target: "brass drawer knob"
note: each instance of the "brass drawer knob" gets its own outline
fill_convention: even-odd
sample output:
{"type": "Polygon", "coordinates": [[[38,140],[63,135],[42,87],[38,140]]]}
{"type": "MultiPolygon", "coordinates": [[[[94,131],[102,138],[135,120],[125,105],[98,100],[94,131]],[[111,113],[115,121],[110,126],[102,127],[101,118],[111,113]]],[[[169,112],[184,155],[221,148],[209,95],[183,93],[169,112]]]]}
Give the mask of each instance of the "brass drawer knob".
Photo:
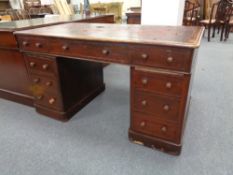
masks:
{"type": "Polygon", "coordinates": [[[167,62],[170,63],[172,63],[174,61],[173,56],[172,58],[171,56],[167,58],[167,62]]]}
{"type": "Polygon", "coordinates": [[[44,70],[48,70],[49,66],[48,64],[43,64],[42,67],[44,70]]]}
{"type": "Polygon", "coordinates": [[[36,97],[39,101],[40,100],[44,97],[41,95],[40,95],[36,97]]]}
{"type": "Polygon", "coordinates": [[[63,47],[62,45],[62,50],[66,51],[69,50],[69,46],[68,45],[64,45],[63,47]]]}
{"type": "Polygon", "coordinates": [[[108,55],[109,53],[110,52],[106,49],[103,49],[102,52],[103,55],[108,55]]]}
{"type": "Polygon", "coordinates": [[[36,63],[35,62],[31,62],[29,63],[30,67],[35,67],[36,65],[36,63]]]}
{"type": "Polygon", "coordinates": [[[142,128],[146,126],[146,122],[144,121],[143,120],[140,124],[140,128],[141,126],[142,128]]]}
{"type": "Polygon", "coordinates": [[[42,44],[41,43],[37,43],[34,45],[38,48],[41,48],[42,46],[42,44]]]}
{"type": "Polygon", "coordinates": [[[39,83],[40,82],[40,78],[36,78],[34,79],[33,80],[34,83],[39,83]]]}
{"type": "Polygon", "coordinates": [[[148,85],[148,79],[147,78],[143,78],[142,80],[142,84],[146,85],[147,83],[148,85]]]}
{"type": "Polygon", "coordinates": [[[52,82],[51,81],[47,81],[49,82],[46,82],[46,86],[52,86],[52,82]]]}
{"type": "Polygon", "coordinates": [[[146,106],[147,105],[147,101],[145,100],[144,100],[141,102],[142,106],[146,106]]]}
{"type": "Polygon", "coordinates": [[[165,110],[163,111],[169,111],[170,109],[169,105],[164,105],[163,109],[165,110]]]}
{"type": "Polygon", "coordinates": [[[23,46],[28,46],[30,44],[26,41],[23,41],[22,45],[23,43],[23,46]]]}
{"type": "Polygon", "coordinates": [[[146,54],[142,54],[141,57],[143,60],[147,60],[149,56],[146,54]]]}
{"type": "Polygon", "coordinates": [[[172,87],[172,83],[171,82],[167,82],[166,84],[166,88],[171,89],[172,87]]]}
{"type": "Polygon", "coordinates": [[[165,126],[164,125],[161,129],[161,131],[165,133],[166,131],[167,133],[167,127],[165,126]]]}
{"type": "Polygon", "coordinates": [[[54,104],[56,100],[54,99],[56,98],[50,98],[49,100],[49,104],[52,104],[50,105],[54,104]]]}

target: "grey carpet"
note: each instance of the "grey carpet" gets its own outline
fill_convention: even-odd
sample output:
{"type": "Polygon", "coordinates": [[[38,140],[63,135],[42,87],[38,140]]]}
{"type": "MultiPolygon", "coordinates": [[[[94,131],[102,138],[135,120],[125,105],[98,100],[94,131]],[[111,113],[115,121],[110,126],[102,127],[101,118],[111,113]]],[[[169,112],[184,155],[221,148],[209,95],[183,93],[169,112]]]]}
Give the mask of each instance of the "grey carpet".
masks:
{"type": "Polygon", "coordinates": [[[0,98],[0,175],[104,175],[176,175],[233,175],[233,40],[223,43],[219,43],[216,39],[209,43],[207,43],[204,37],[199,53],[192,93],[192,98],[186,130],[184,138],[184,144],[182,154],[178,157],[172,156],[140,146],[130,143],[127,137],[127,132],[129,124],[129,68],[125,66],[115,65],[111,65],[105,68],[105,80],[107,89],[80,112],[74,116],[72,120],[67,123],[62,123],[39,115],[32,108],[4,100],[0,98]]]}

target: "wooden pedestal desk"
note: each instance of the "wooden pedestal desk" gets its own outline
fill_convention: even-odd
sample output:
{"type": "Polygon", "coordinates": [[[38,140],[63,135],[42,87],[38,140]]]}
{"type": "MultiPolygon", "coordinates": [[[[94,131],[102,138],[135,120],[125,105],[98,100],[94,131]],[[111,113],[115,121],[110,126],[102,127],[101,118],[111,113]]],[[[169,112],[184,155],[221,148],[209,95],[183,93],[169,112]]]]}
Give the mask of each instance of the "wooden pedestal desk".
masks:
{"type": "Polygon", "coordinates": [[[57,119],[65,120],[70,117],[70,113],[82,103],[76,103],[82,96],[81,90],[75,90],[79,85],[83,91],[90,90],[96,91],[95,86],[99,89],[103,89],[103,73],[97,71],[92,73],[99,75],[97,79],[91,79],[84,65],[89,64],[95,67],[101,62],[124,64],[131,66],[131,83],[130,94],[131,98],[130,111],[131,119],[129,131],[129,139],[134,142],[140,144],[164,151],[171,154],[179,154],[181,150],[183,133],[189,104],[191,85],[195,65],[197,49],[199,47],[204,28],[198,27],[172,27],[127,25],[105,24],[70,23],[65,24],[17,32],[15,33],[21,50],[24,54],[27,66],[28,74],[31,80],[30,87],[33,93],[35,105],[38,111],[44,114],[57,119]],[[80,77],[76,80],[70,72],[77,71],[74,64],[80,64],[80,77]]]}
{"type": "MultiPolygon", "coordinates": [[[[36,19],[8,22],[0,23],[0,98],[3,98],[31,106],[35,105],[34,104],[34,99],[32,93],[32,89],[30,89],[30,82],[27,71],[25,61],[21,52],[19,52],[18,44],[15,37],[13,33],[16,31],[20,31],[28,29],[36,28],[58,24],[73,22],[81,22],[110,23],[114,23],[114,16],[112,15],[88,16],[76,15],[70,16],[56,16],[36,19]]],[[[94,68],[89,64],[85,64],[90,70],[89,74],[98,68],[101,73],[102,69],[99,65],[94,68]]],[[[74,71],[78,72],[80,70],[76,69],[81,65],[74,64],[78,66],[74,71]]],[[[96,75],[92,73],[94,79],[96,75]]],[[[73,76],[77,73],[73,72],[73,76]]],[[[72,64],[70,61],[68,64],[72,64]]],[[[82,91],[80,89],[80,94],[82,91]]]]}

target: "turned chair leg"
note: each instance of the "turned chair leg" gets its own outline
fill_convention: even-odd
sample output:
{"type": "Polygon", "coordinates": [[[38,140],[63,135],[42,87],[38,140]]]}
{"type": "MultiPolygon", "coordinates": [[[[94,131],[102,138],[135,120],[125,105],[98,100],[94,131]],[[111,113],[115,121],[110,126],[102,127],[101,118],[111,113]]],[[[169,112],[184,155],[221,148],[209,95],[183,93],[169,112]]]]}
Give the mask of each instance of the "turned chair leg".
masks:
{"type": "Polygon", "coordinates": [[[229,37],[229,35],[231,28],[230,26],[226,26],[225,35],[225,40],[224,38],[225,42],[229,37]]]}
{"type": "Polygon", "coordinates": [[[214,24],[213,29],[212,38],[214,38],[215,37],[215,33],[216,27],[214,24]]]}
{"type": "Polygon", "coordinates": [[[211,25],[208,25],[208,43],[210,41],[210,37],[211,29],[211,25]]]}
{"type": "Polygon", "coordinates": [[[218,35],[220,32],[220,26],[218,26],[218,35]]]}
{"type": "Polygon", "coordinates": [[[226,29],[225,30],[226,26],[224,25],[221,26],[222,30],[221,28],[221,34],[220,41],[224,40],[223,39],[223,36],[224,32],[226,29]]]}

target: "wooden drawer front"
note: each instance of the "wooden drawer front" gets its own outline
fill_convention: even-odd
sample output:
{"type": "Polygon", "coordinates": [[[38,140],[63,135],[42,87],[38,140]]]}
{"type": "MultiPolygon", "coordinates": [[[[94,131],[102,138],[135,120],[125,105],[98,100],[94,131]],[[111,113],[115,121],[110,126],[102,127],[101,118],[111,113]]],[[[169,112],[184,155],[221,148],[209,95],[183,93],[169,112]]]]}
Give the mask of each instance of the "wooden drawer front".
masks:
{"type": "Polygon", "coordinates": [[[191,65],[192,61],[192,51],[191,49],[177,48],[173,48],[154,46],[136,46],[131,49],[131,53],[132,61],[134,65],[143,65],[160,68],[169,69],[180,71],[190,72],[191,65]]]}
{"type": "Polygon", "coordinates": [[[35,104],[37,104],[43,106],[47,108],[56,109],[61,111],[63,110],[63,106],[62,101],[59,95],[55,93],[46,93],[42,94],[39,94],[35,95],[35,104]]]}
{"type": "Polygon", "coordinates": [[[132,82],[137,89],[141,89],[147,91],[155,92],[165,94],[177,96],[181,96],[184,88],[188,88],[185,86],[189,85],[187,83],[189,79],[188,76],[181,75],[175,74],[159,73],[146,71],[142,71],[131,69],[132,71],[132,81],[134,82],[132,82]]]}
{"type": "Polygon", "coordinates": [[[133,130],[146,134],[164,139],[166,140],[178,142],[178,140],[179,128],[175,125],[169,124],[167,123],[157,122],[153,120],[150,119],[152,118],[145,115],[138,114],[134,114],[134,115],[131,119],[131,126],[133,130]]]}
{"type": "Polygon", "coordinates": [[[180,99],[166,96],[162,96],[145,92],[140,91],[136,91],[134,95],[133,108],[134,111],[137,111],[152,115],[153,115],[155,119],[156,117],[160,118],[164,120],[178,121],[180,119],[179,118],[180,99]]]}
{"type": "Polygon", "coordinates": [[[32,84],[32,87],[36,87],[40,89],[41,92],[42,90],[42,93],[50,92],[51,93],[59,92],[58,85],[56,84],[58,84],[56,80],[50,78],[38,76],[39,75],[30,75],[30,79],[32,84]]]}
{"type": "Polygon", "coordinates": [[[97,60],[113,62],[125,64],[129,64],[130,60],[128,54],[127,49],[124,45],[112,44],[105,44],[90,42],[84,42],[78,41],[76,42],[56,40],[56,41],[51,42],[51,48],[50,52],[53,54],[63,55],[68,56],[81,57],[93,60],[97,60]]]}
{"type": "Polygon", "coordinates": [[[39,57],[35,58],[30,56],[26,56],[25,58],[28,70],[29,70],[29,72],[38,74],[39,72],[39,74],[48,75],[52,75],[57,74],[56,63],[56,61],[48,58],[37,58],[39,57]]]}
{"type": "Polygon", "coordinates": [[[47,41],[36,37],[35,38],[29,37],[21,37],[20,36],[19,41],[20,48],[24,50],[25,51],[29,51],[44,52],[48,52],[49,48],[49,46],[48,42],[45,42],[47,41]]]}

